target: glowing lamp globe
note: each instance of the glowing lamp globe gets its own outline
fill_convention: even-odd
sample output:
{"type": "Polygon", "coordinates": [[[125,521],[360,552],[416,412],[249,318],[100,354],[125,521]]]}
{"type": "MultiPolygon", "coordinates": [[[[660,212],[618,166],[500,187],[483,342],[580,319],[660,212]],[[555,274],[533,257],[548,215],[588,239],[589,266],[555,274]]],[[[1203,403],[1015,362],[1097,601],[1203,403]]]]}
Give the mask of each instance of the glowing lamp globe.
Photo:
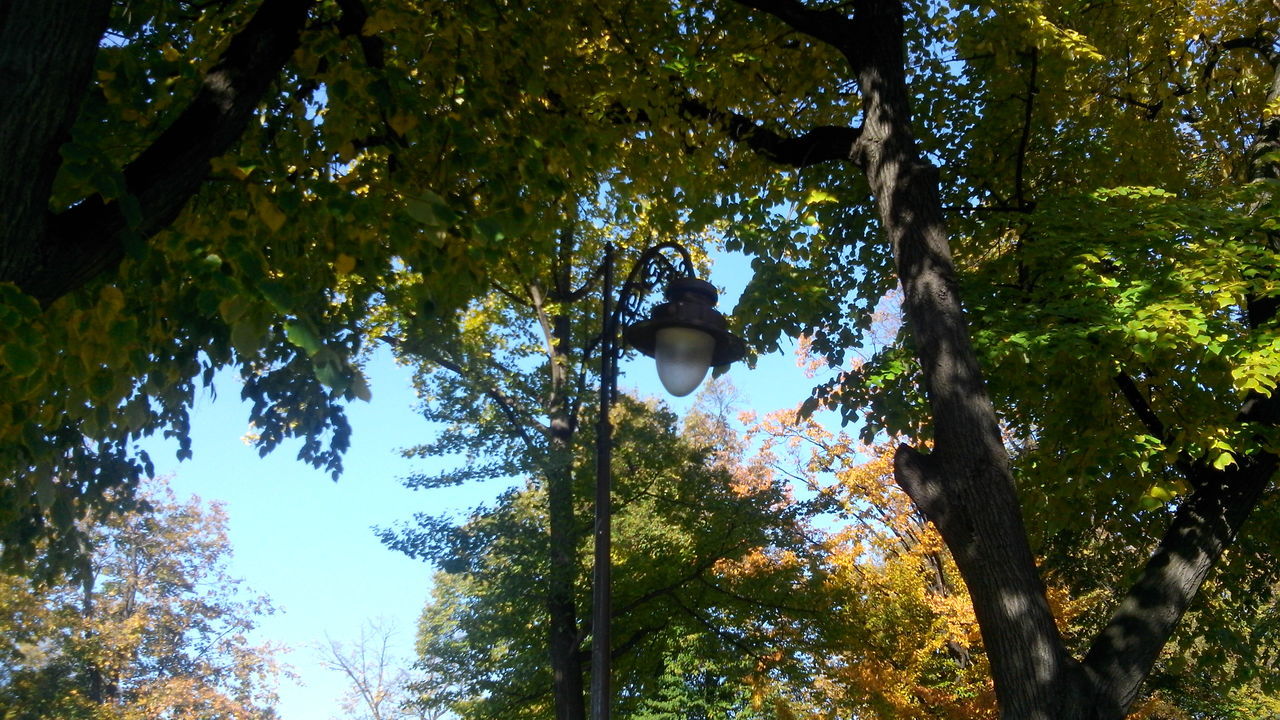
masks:
{"type": "Polygon", "coordinates": [[[714,309],[719,294],[711,284],[695,278],[681,278],[671,282],[665,291],[667,302],[656,305],[649,318],[625,329],[624,335],[628,343],[644,354],[655,358],[660,380],[668,392],[678,397],[689,395],[699,386],[710,368],[728,364],[743,358],[746,353],[745,343],[727,331],[727,323],[723,315],[714,309]]]}

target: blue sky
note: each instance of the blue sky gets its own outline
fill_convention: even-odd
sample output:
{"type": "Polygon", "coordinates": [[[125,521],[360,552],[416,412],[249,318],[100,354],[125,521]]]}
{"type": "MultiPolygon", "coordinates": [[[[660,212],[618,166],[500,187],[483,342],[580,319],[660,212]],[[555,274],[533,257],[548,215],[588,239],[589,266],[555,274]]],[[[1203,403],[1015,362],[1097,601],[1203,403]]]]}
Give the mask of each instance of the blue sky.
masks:
{"type": "MultiPolygon", "coordinates": [[[[431,425],[417,413],[408,369],[396,365],[387,353],[380,353],[367,368],[374,400],[349,406],[353,435],[342,478],[336,484],[324,473],[295,460],[296,447],[285,446],[263,459],[241,439],[247,430],[248,408],[240,402],[237,378],[225,374],[216,380],[217,398],[201,396],[192,414],[193,460],[179,464],[174,458],[176,447],[156,441],[148,444],[159,475],[171,475],[175,492],[221,502],[227,507],[234,557],[231,571],[256,592],[270,596],[281,612],[262,620],[258,640],[290,648],[281,656],[297,675],[297,681],[282,680],[279,710],[283,720],[324,720],[339,716],[338,699],[345,685],[342,677],[320,666],[321,647],[328,637],[349,643],[358,637],[363,623],[381,619],[398,627],[397,649],[409,659],[417,617],[429,595],[432,567],[382,547],[371,529],[409,519],[413,513],[462,511],[493,498],[502,488],[494,483],[418,492],[403,489],[398,480],[411,472],[424,470],[423,461],[403,459],[398,450],[431,438],[431,425]]],[[[790,355],[762,357],[754,371],[738,365],[729,374],[743,396],[745,407],[762,413],[800,403],[814,382],[804,376],[790,355]]],[[[725,289],[721,309],[730,310],[751,272],[744,257],[721,257],[713,270],[711,281],[725,289]]],[[[623,365],[622,391],[666,398],[647,357],[623,365]]],[[[666,400],[677,412],[689,408],[692,397],[666,400]]]]}

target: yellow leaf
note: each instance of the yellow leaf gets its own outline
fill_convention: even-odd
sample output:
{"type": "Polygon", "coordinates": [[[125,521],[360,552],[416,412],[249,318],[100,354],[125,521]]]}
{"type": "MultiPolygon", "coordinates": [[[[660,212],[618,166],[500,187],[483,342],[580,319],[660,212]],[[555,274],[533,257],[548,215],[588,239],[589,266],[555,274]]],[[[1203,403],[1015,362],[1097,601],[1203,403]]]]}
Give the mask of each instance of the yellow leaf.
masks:
{"type": "Polygon", "coordinates": [[[287,219],[287,217],[277,206],[264,196],[259,196],[254,201],[255,210],[262,221],[272,232],[278,231],[284,224],[287,219]]]}
{"type": "Polygon", "coordinates": [[[102,304],[113,312],[117,312],[125,306],[125,297],[120,289],[111,285],[103,287],[100,292],[100,300],[102,304]]]}
{"type": "Polygon", "coordinates": [[[386,10],[378,10],[371,16],[367,18],[361,30],[361,34],[365,36],[371,36],[395,28],[397,24],[394,14],[386,10]]]}
{"type": "Polygon", "coordinates": [[[334,266],[335,272],[339,275],[346,275],[354,270],[356,263],[356,259],[348,254],[340,253],[334,262],[334,266]]]}
{"type": "Polygon", "coordinates": [[[392,129],[399,135],[403,135],[415,128],[419,121],[416,115],[402,113],[391,117],[388,122],[392,129]]]}

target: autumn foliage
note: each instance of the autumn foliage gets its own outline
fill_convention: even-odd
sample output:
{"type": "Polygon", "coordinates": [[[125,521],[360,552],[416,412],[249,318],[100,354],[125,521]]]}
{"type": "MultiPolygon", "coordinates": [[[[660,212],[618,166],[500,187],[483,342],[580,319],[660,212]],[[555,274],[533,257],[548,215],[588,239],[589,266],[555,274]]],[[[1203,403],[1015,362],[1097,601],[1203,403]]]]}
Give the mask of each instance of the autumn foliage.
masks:
{"type": "Polygon", "coordinates": [[[95,520],[85,531],[93,545],[83,565],[64,580],[47,584],[17,575],[0,575],[0,717],[27,720],[154,720],[158,718],[203,718],[209,720],[266,720],[274,716],[276,666],[272,647],[256,644],[248,638],[260,615],[273,611],[266,599],[249,594],[226,570],[230,550],[226,535],[226,517],[221,508],[195,500],[179,501],[160,482],[153,482],[142,496],[142,509],[95,520]]]}
{"type": "MultiPolygon", "coordinates": [[[[859,714],[898,718],[994,718],[993,699],[972,608],[941,540],[892,480],[892,442],[866,446],[846,434],[833,432],[812,418],[799,419],[795,410],[782,410],[753,421],[748,437],[759,446],[756,461],[789,478],[803,499],[824,515],[809,551],[821,559],[812,582],[829,610],[820,617],[809,637],[817,639],[813,647],[775,659],[776,663],[803,661],[810,676],[805,702],[820,718],[859,714]]],[[[758,564],[730,568],[735,573],[760,572],[758,564]]]]}

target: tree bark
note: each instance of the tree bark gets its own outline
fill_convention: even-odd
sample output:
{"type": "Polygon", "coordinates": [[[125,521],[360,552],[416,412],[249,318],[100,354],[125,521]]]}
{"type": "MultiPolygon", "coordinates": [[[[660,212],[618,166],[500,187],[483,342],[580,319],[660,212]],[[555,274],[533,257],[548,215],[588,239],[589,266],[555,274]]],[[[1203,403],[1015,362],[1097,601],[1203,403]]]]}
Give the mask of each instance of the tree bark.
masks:
{"type": "Polygon", "coordinates": [[[1082,695],[1083,677],[1058,634],[1028,542],[1007,455],[964,317],[938,195],[936,169],[921,158],[913,136],[906,79],[902,3],[897,0],[861,0],[852,17],[811,9],[794,0],[739,0],[742,4],[769,12],[798,30],[833,45],[845,56],[858,80],[862,98],[863,121],[850,157],[866,174],[904,291],[904,322],[912,334],[933,419],[934,447],[929,455],[903,445],[895,459],[895,478],[929,520],[938,527],[968,587],[990,661],[1002,717],[1030,720],[1069,720],[1086,717],[1071,699],[1082,695]]]}
{"type": "Polygon", "coordinates": [[[14,0],[0,5],[0,169],[0,253],[0,280],[19,280],[31,274],[40,261],[39,252],[51,220],[48,207],[54,179],[61,164],[60,149],[70,137],[71,130],[90,82],[98,45],[108,24],[111,0],[14,0]]]}
{"type": "Polygon", "coordinates": [[[942,534],[969,589],[996,683],[997,697],[1004,716],[1034,720],[1060,720],[1076,716],[1061,705],[1079,684],[1073,662],[1059,637],[1027,539],[1007,454],[964,317],[938,195],[936,170],[920,157],[912,135],[902,34],[902,3],[886,0],[861,3],[842,48],[856,71],[862,92],[864,121],[856,159],[866,172],[904,291],[904,316],[917,350],[925,391],[933,414],[934,446],[930,456],[904,445],[895,459],[895,478],[942,534]]]}
{"type": "MultiPolygon", "coordinates": [[[[586,714],[575,587],[578,567],[579,528],[574,509],[572,442],[577,428],[571,405],[571,391],[568,372],[572,339],[570,317],[562,310],[547,318],[544,305],[536,301],[536,309],[546,337],[548,366],[550,371],[550,394],[547,402],[550,433],[550,451],[545,476],[548,501],[550,567],[547,596],[550,665],[552,670],[554,706],[557,720],[583,720],[586,714]]],[[[558,259],[554,269],[555,295],[561,297],[571,293],[571,262],[574,233],[566,229],[559,238],[558,259]]]]}

